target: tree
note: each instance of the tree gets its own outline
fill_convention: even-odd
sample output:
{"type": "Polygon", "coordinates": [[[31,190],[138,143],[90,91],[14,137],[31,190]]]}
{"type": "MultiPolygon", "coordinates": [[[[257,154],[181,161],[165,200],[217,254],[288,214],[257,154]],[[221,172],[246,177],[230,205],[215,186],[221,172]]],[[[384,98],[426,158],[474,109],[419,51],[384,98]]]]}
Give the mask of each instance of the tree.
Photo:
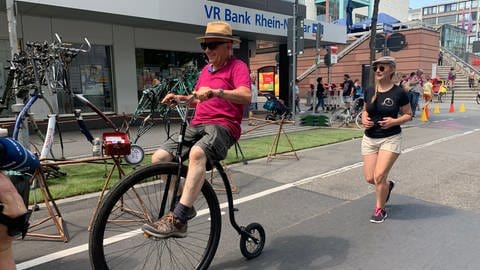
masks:
{"type": "MultiPolygon", "coordinates": [[[[375,45],[375,40],[377,28],[378,14],[379,4],[380,0],[374,0],[374,4],[372,17],[371,22],[371,27],[370,31],[371,31],[369,46],[370,50],[370,65],[375,59],[376,54],[375,45]]],[[[373,87],[374,83],[374,74],[373,72],[369,72],[369,81],[368,85],[373,87]]]]}

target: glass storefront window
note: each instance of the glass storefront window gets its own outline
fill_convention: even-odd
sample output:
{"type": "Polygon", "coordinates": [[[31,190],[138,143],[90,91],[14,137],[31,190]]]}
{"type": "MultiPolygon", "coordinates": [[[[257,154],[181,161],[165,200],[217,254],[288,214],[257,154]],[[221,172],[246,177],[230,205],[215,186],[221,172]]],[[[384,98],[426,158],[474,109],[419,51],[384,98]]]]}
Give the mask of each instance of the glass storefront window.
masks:
{"type": "MultiPolygon", "coordinates": [[[[101,110],[105,112],[114,112],[113,103],[111,59],[111,50],[109,46],[93,45],[90,53],[80,53],[73,60],[68,69],[68,77],[72,93],[77,94],[82,94],[101,110]]],[[[90,108],[77,101],[69,94],[64,91],[57,91],[57,99],[58,109],[57,114],[72,114],[75,109],[80,109],[84,112],[92,112],[90,108]]],[[[8,40],[0,40],[0,62],[6,65],[7,61],[10,57],[8,40]]],[[[0,98],[3,93],[7,76],[7,70],[2,68],[0,71],[0,98]]],[[[2,116],[14,116],[9,109],[2,111],[2,116]]],[[[78,48],[81,44],[73,44],[72,46],[78,48]]]]}
{"type": "MultiPolygon", "coordinates": [[[[111,46],[93,45],[90,53],[80,53],[72,62],[69,67],[70,88],[74,94],[82,94],[102,111],[107,112],[113,112],[113,88],[112,79],[111,56],[111,46]]],[[[73,113],[73,109],[80,109],[84,112],[91,112],[91,109],[74,99],[66,93],[58,92],[59,113],[73,113]]],[[[81,46],[76,43],[75,47],[81,46]]]]}
{"type": "Polygon", "coordinates": [[[193,67],[200,71],[206,63],[206,61],[203,53],[182,52],[146,49],[136,49],[137,86],[138,96],[140,99],[143,89],[150,88],[154,79],[159,79],[157,80],[180,78],[184,73],[186,68],[193,67]]]}

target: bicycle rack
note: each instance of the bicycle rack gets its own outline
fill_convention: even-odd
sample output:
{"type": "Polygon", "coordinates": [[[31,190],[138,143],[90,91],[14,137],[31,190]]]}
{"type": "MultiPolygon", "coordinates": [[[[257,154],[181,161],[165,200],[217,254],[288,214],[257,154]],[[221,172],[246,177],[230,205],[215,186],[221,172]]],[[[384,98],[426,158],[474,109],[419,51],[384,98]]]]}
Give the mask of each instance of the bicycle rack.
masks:
{"type": "Polygon", "coordinates": [[[28,236],[52,239],[59,239],[64,241],[65,243],[69,241],[68,236],[64,227],[63,218],[57,205],[49,190],[44,171],[44,167],[55,165],[61,165],[83,163],[87,163],[104,162],[109,159],[113,160],[113,165],[110,169],[98,198],[89,223],[88,230],[90,230],[93,219],[99,206],[105,192],[110,182],[114,172],[118,170],[119,174],[119,178],[123,177],[125,173],[121,166],[121,161],[124,156],[99,156],[97,157],[90,157],[81,159],[56,161],[47,163],[43,162],[40,167],[34,174],[32,178],[38,182],[39,188],[45,204],[46,209],[48,213],[48,217],[42,219],[31,224],[29,228],[28,236]],[[58,234],[51,234],[41,233],[31,230],[52,219],[58,234]]]}

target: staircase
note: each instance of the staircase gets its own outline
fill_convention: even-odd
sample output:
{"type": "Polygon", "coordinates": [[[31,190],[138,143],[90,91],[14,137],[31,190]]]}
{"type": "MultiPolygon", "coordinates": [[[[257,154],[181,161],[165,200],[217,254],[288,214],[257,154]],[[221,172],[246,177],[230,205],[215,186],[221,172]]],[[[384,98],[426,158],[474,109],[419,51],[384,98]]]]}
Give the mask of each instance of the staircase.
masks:
{"type": "MultiPolygon", "coordinates": [[[[338,53],[337,57],[337,61],[339,61],[345,56],[356,48],[360,45],[366,40],[370,38],[371,33],[368,31],[363,34],[363,35],[352,42],[345,48],[338,53]]],[[[323,59],[324,58],[320,58],[318,63],[313,64],[313,65],[297,77],[297,79],[301,81],[302,80],[318,69],[318,68],[324,64],[323,59]]]]}
{"type": "MultiPolygon", "coordinates": [[[[475,82],[473,89],[468,87],[468,75],[466,75],[462,72],[457,72],[457,78],[456,76],[454,91],[455,89],[455,102],[459,101],[460,102],[472,102],[475,100],[477,93],[480,89],[480,86],[478,82],[475,82]]],[[[447,82],[448,74],[452,66],[438,66],[436,73],[441,79],[447,82]]],[[[450,99],[450,94],[449,97],[450,99]]]]}

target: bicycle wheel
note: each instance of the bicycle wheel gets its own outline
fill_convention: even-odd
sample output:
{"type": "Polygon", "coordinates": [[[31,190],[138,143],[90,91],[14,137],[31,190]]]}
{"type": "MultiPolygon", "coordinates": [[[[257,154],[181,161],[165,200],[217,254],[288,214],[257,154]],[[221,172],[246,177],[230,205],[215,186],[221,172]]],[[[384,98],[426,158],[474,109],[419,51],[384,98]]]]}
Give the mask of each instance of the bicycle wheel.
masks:
{"type": "Polygon", "coordinates": [[[361,120],[362,113],[360,112],[356,115],[355,119],[355,123],[357,127],[357,128],[362,129],[364,128],[362,122],[362,118],[361,120]]]}
{"type": "MultiPolygon", "coordinates": [[[[184,238],[172,238],[160,239],[152,237],[145,238],[140,228],[145,222],[155,220],[168,211],[171,200],[171,195],[162,179],[177,175],[178,165],[174,163],[163,163],[145,166],[129,175],[121,181],[108,193],[97,212],[89,238],[89,252],[92,269],[207,269],[212,260],[219,243],[221,228],[221,218],[218,200],[212,188],[208,182],[204,184],[200,194],[194,205],[197,210],[197,216],[188,222],[188,235],[184,238]],[[163,206],[168,210],[162,211],[163,206]]],[[[186,175],[186,168],[182,169],[182,176],[186,175]]]]}
{"type": "Polygon", "coordinates": [[[480,95],[478,95],[477,94],[476,99],[477,104],[480,104],[480,95]]]}
{"type": "Polygon", "coordinates": [[[344,112],[346,110],[342,108],[337,108],[332,111],[329,116],[329,121],[330,127],[340,127],[344,125],[345,123],[345,118],[346,116],[344,112]]]}

